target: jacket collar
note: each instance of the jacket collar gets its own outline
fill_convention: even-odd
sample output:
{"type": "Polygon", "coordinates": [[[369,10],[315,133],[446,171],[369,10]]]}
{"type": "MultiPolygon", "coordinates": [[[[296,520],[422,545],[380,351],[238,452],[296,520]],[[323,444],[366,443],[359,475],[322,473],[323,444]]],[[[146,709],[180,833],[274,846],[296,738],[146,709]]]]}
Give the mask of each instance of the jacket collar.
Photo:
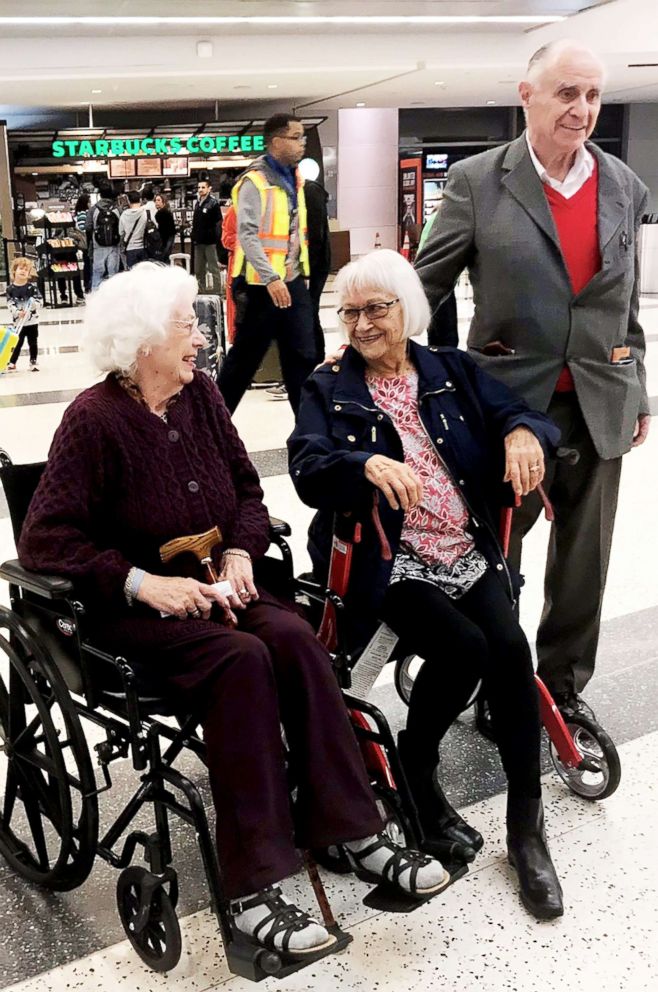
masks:
{"type": "MultiPolygon", "coordinates": [[[[531,160],[525,133],[508,145],[502,165],[504,172],[502,182],[556,247],[560,251],[559,239],[541,180],[531,160]]],[[[626,216],[629,200],[620,184],[617,172],[608,158],[595,144],[587,142],[586,147],[596,160],[598,167],[598,218],[599,246],[602,253],[626,216]]]]}
{"type": "MultiPolygon", "coordinates": [[[[335,403],[354,402],[366,407],[373,407],[373,401],[365,380],[366,366],[362,356],[350,345],[343,353],[340,363],[333,366],[336,371],[337,381],[333,397],[335,403]]],[[[419,396],[427,392],[444,388],[449,377],[442,361],[436,361],[440,356],[410,339],[409,344],[410,357],[418,372],[419,380],[419,396]]]]}

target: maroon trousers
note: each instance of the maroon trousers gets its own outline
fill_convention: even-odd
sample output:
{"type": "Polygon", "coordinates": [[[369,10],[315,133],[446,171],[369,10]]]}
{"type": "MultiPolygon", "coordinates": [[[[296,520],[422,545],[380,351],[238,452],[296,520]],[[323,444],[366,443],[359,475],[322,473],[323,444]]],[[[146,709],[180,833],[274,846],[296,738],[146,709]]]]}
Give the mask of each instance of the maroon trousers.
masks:
{"type": "Polygon", "coordinates": [[[300,864],[297,848],[321,846],[369,836],[383,829],[369,781],[328,655],[305,621],[267,596],[240,613],[237,631],[210,621],[189,621],[189,635],[160,646],[159,673],[187,706],[201,706],[201,720],[207,749],[210,783],[217,815],[217,847],[226,893],[230,899],[248,895],[295,872],[300,864]],[[284,729],[296,796],[293,810],[284,762],[281,724],[284,729]]]}

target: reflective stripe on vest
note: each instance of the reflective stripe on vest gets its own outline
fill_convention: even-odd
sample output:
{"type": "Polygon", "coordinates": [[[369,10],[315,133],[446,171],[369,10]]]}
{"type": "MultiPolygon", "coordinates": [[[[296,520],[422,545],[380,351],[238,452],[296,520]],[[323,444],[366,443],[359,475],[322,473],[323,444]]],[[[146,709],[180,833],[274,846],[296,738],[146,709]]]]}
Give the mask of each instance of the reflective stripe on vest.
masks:
{"type": "MultiPolygon", "coordinates": [[[[239,191],[244,180],[249,179],[259,191],[261,203],[261,216],[258,234],[261,246],[271,267],[281,279],[286,279],[286,259],[289,248],[290,226],[290,209],[287,191],[276,185],[270,185],[261,171],[254,170],[245,174],[236,184],[232,192],[232,198],[239,224],[238,201],[239,191]]],[[[303,186],[304,181],[300,174],[296,172],[298,207],[297,215],[299,234],[299,263],[303,275],[308,277],[310,271],[308,250],[307,215],[303,186]]],[[[256,270],[246,258],[239,241],[237,241],[233,260],[232,277],[244,274],[247,284],[261,284],[262,280],[256,270]]]]}

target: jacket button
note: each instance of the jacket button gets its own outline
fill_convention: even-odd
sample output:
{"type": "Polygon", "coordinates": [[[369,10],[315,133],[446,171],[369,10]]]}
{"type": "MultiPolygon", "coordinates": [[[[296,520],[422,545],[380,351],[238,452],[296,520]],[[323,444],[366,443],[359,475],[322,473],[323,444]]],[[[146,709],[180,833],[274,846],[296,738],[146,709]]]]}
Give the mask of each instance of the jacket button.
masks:
{"type": "Polygon", "coordinates": [[[337,373],[338,372],[340,371],[340,366],[338,365],[333,365],[332,367],[332,371],[337,373]]]}
{"type": "Polygon", "coordinates": [[[436,443],[440,445],[441,444],[443,444],[443,438],[440,437],[436,439],[436,443]]]}
{"type": "Polygon", "coordinates": [[[499,571],[503,571],[504,567],[502,563],[498,563],[495,568],[499,571]]]}
{"type": "Polygon", "coordinates": [[[355,442],[356,441],[356,437],[353,435],[351,434],[347,436],[347,440],[351,442],[355,442]]]}
{"type": "Polygon", "coordinates": [[[445,385],[450,388],[453,385],[451,381],[446,381],[445,385]]]}
{"type": "Polygon", "coordinates": [[[336,411],[340,411],[342,408],[343,407],[339,404],[337,404],[334,406],[334,410],[336,411]]]}
{"type": "Polygon", "coordinates": [[[169,430],[168,437],[169,441],[173,443],[178,441],[179,439],[179,432],[175,430],[171,430],[170,432],[169,430]]]}
{"type": "Polygon", "coordinates": [[[465,481],[462,479],[459,480],[459,485],[462,486],[465,484],[465,481]]]}
{"type": "Polygon", "coordinates": [[[464,417],[463,415],[459,415],[459,420],[463,422],[464,422],[464,417]]]}
{"type": "Polygon", "coordinates": [[[377,419],[378,421],[382,421],[383,419],[383,413],[382,415],[381,413],[377,415],[377,419]]]}
{"type": "Polygon", "coordinates": [[[200,488],[198,482],[197,482],[193,480],[188,483],[188,490],[192,493],[198,493],[200,488]]]}

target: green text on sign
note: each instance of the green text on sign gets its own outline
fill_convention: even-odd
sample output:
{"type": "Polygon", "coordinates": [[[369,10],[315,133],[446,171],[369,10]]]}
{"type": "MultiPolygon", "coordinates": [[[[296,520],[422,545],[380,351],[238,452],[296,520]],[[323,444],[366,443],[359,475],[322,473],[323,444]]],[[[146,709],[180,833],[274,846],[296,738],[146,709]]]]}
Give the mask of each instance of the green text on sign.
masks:
{"type": "Polygon", "coordinates": [[[212,154],[219,152],[237,152],[248,153],[266,151],[263,135],[239,135],[225,136],[195,135],[185,140],[178,137],[153,137],[139,138],[83,140],[56,140],[52,142],[52,154],[54,158],[70,157],[75,158],[95,158],[155,155],[168,156],[184,153],[190,155],[212,154]]]}

